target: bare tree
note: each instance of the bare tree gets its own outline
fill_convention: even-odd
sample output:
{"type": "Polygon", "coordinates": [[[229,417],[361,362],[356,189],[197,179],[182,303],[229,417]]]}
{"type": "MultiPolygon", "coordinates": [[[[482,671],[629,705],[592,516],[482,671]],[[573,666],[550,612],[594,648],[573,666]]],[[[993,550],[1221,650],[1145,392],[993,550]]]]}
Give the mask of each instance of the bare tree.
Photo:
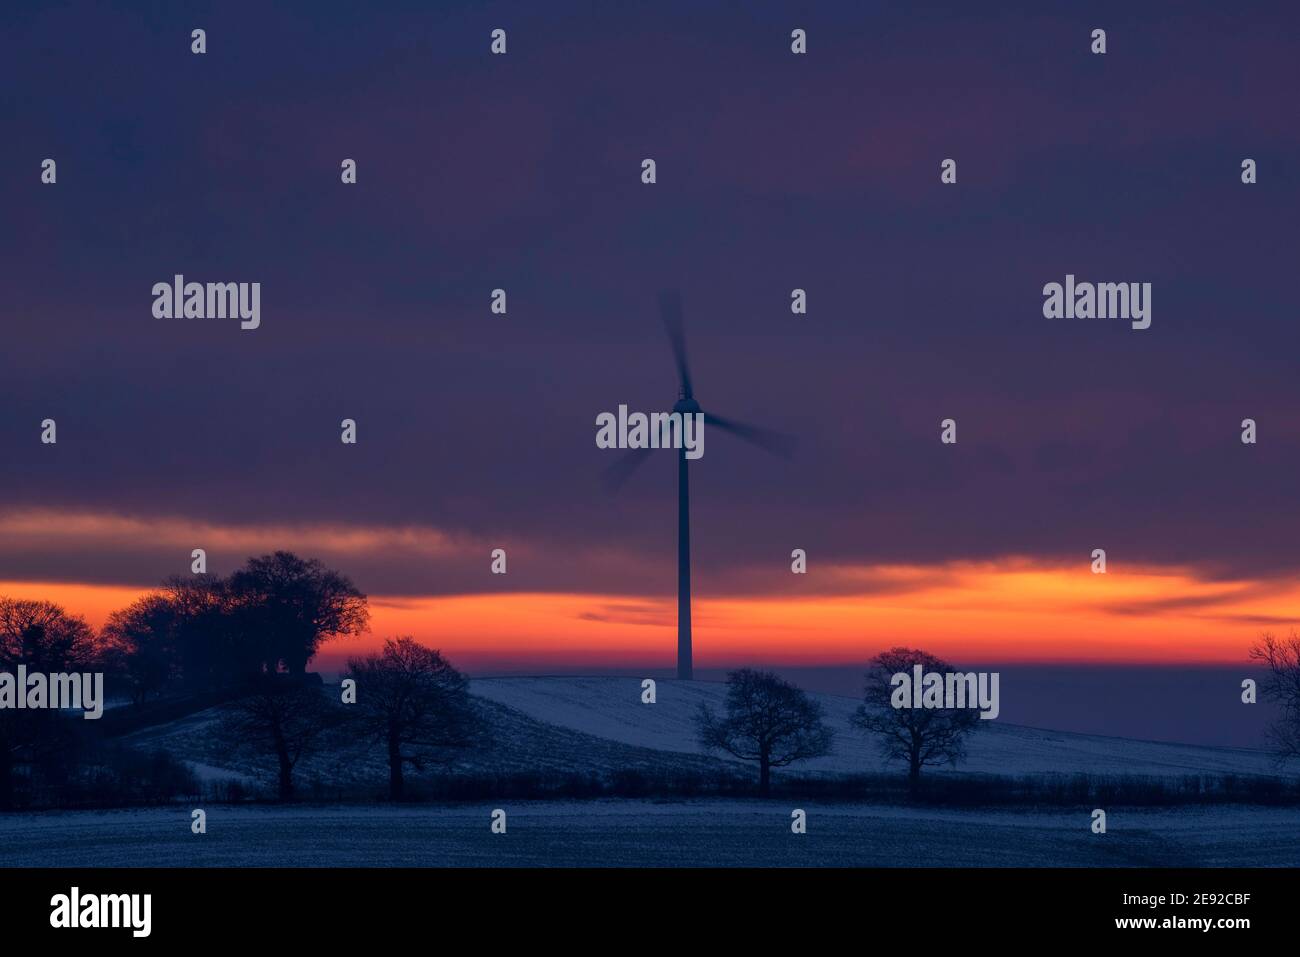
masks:
{"type": "Polygon", "coordinates": [[[921,769],[927,765],[954,764],[965,757],[965,737],[980,725],[978,712],[969,708],[895,708],[891,701],[894,675],[901,673],[911,676],[914,666],[920,664],[925,672],[949,673],[956,670],[951,664],[923,651],[899,647],[880,653],[869,662],[865,677],[864,700],[851,719],[852,724],[863,731],[881,736],[879,743],[882,754],[888,759],[899,759],[907,762],[909,791],[914,795],[918,792],[921,769]]]}
{"type": "MultiPolygon", "coordinates": [[[[24,664],[33,672],[64,672],[84,669],[95,665],[97,655],[93,631],[84,619],[69,614],[59,605],[46,601],[22,600],[0,597],[0,669],[7,670],[24,664]]],[[[10,809],[14,803],[17,767],[32,768],[48,759],[66,758],[72,736],[69,722],[55,710],[2,708],[0,712],[0,810],[10,809]]],[[[26,689],[17,687],[16,694],[26,694],[26,689]]]]}
{"type": "Polygon", "coordinates": [[[823,709],[801,690],[770,672],[743,669],[729,673],[725,717],[717,716],[707,705],[701,704],[696,721],[699,742],[707,749],[724,751],[738,758],[759,762],[760,793],[769,794],[771,768],[825,755],[831,752],[834,732],[823,724],[823,709]]]}
{"type": "Polygon", "coordinates": [[[231,704],[220,722],[218,734],[232,752],[241,751],[273,756],[278,766],[278,793],[281,800],[290,800],[294,793],[293,773],[302,760],[316,751],[324,734],[341,723],[344,718],[341,707],[332,703],[318,684],[285,674],[265,674],[250,683],[250,693],[231,704]]]}
{"type": "Polygon", "coordinates": [[[449,763],[457,751],[484,741],[485,727],[468,693],[468,680],[436,650],[423,647],[408,636],[386,641],[382,653],[350,660],[348,677],[356,681],[357,697],[353,716],[364,735],[385,748],[390,772],[390,799],[401,800],[404,790],[404,769],[407,764],[420,772],[429,764],[449,763]]]}
{"type": "Polygon", "coordinates": [[[71,615],[54,602],[0,598],[0,666],[15,666],[21,663],[35,671],[67,671],[87,666],[96,660],[95,633],[82,617],[71,615]]]}
{"type": "Polygon", "coordinates": [[[1262,663],[1268,670],[1260,689],[1265,697],[1280,706],[1280,714],[1266,731],[1266,737],[1280,761],[1300,756],[1300,636],[1293,632],[1287,639],[1279,639],[1266,632],[1249,651],[1250,658],[1262,663]]]}

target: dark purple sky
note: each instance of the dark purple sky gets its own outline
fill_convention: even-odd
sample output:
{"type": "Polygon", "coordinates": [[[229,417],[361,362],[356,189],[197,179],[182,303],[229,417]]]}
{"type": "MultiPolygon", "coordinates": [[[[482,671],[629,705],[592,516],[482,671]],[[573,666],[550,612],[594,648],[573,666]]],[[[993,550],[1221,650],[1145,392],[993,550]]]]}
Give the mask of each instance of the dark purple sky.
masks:
{"type": "MultiPolygon", "coordinates": [[[[655,309],[660,287],[682,290],[697,394],[706,408],[798,435],[799,456],[784,463],[713,432],[693,473],[696,557],[703,588],[747,590],[746,567],[784,561],[795,544],[833,562],[929,562],[1019,554],[1075,562],[1104,540],[1113,561],[1201,565],[1206,575],[1289,576],[1297,564],[1300,515],[1293,507],[1300,456],[1296,224],[1300,206],[1300,20],[1291,4],[1029,2],[979,14],[973,4],[763,3],[526,3],[222,4],[69,3],[41,11],[6,7],[0,28],[0,499],[7,510],[33,507],[223,524],[426,526],[535,555],[512,569],[512,588],[670,591],[675,464],[661,455],[614,498],[602,491],[594,417],[623,403],[649,412],[676,399],[676,379],[655,309]],[[244,333],[234,321],[153,319],[150,287],[178,272],[198,281],[260,281],[263,325],[244,333]],[[1153,283],[1153,325],[1043,318],[1041,287],[1065,277],[1153,283]],[[509,30],[509,54],[487,54],[492,28],[509,30]],[[959,445],[939,445],[939,421],[958,419],[959,445]],[[42,418],[58,420],[58,447],[38,444],[42,418]],[[808,289],[809,315],[790,315],[791,288],[808,289]],[[359,421],[358,446],[339,444],[341,418],[359,421]],[[509,315],[488,313],[492,288],[508,290],[509,315]],[[808,30],[809,55],[790,54],[791,28],[808,30]],[[1259,421],[1259,445],[1239,443],[1242,418],[1259,421]],[[338,182],[343,157],[359,162],[357,186],[338,182]],[[940,161],[958,160],[958,185],[939,184],[940,161]],[[189,53],[191,28],[207,29],[208,54],[189,53]],[[57,186],[38,182],[43,158],[58,160],[57,186]],[[1089,53],[1092,28],[1108,30],[1108,54],[1089,53]],[[640,184],[642,158],[657,159],[658,184],[640,184]],[[1240,183],[1242,158],[1258,161],[1259,184],[1240,183]]],[[[0,576],[150,584],[176,568],[148,540],[112,553],[72,548],[0,549],[0,576]]],[[[480,560],[419,562],[397,550],[344,565],[368,591],[448,592],[486,587],[480,560]]]]}

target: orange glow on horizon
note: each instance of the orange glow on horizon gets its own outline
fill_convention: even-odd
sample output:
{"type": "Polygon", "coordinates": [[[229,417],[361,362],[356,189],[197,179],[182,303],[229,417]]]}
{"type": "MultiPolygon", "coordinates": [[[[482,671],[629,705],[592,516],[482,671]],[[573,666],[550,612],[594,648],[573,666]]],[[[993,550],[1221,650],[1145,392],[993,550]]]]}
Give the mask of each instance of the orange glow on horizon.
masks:
{"type": "MultiPolygon", "coordinates": [[[[694,604],[695,661],[699,667],[726,667],[753,663],[795,665],[857,664],[884,648],[900,644],[923,648],[956,662],[1180,663],[1243,663],[1250,643],[1264,630],[1287,632],[1300,617],[1300,588],[1287,583],[1203,580],[1181,569],[1149,568],[1094,576],[1087,567],[1067,569],[1022,562],[872,568],[873,580],[898,583],[884,592],[809,596],[698,598],[694,604]]],[[[368,635],[326,643],[315,664],[322,670],[337,670],[349,656],[375,650],[384,638],[407,634],[446,653],[454,663],[471,672],[552,668],[671,667],[675,659],[675,602],[674,598],[567,593],[495,593],[449,596],[371,596],[371,629],[368,635]]],[[[0,596],[54,600],[98,628],[112,611],[125,606],[147,590],[91,584],[0,582],[0,596]]],[[[840,580],[852,580],[854,570],[840,570],[840,580]]]]}

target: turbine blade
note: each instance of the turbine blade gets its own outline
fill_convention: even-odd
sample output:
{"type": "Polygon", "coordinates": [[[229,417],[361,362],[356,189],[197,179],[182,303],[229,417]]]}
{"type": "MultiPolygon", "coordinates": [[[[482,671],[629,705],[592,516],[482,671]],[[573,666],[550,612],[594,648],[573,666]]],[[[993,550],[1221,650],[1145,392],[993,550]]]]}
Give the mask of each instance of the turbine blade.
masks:
{"type": "Polygon", "coordinates": [[[793,437],[776,431],[731,420],[706,412],[704,419],[706,424],[721,429],[770,453],[787,459],[792,456],[797,443],[793,437]]]}
{"type": "Polygon", "coordinates": [[[683,308],[680,293],[674,290],[668,290],[660,293],[660,312],[675,359],[681,385],[686,396],[693,396],[693,389],[686,354],[683,320],[683,308]]]}
{"type": "Polygon", "coordinates": [[[637,469],[648,460],[652,449],[633,449],[622,455],[603,471],[603,480],[607,490],[611,492],[616,491],[623,486],[637,469]]]}
{"type": "MultiPolygon", "coordinates": [[[[648,460],[654,448],[630,449],[604,470],[604,480],[607,490],[612,492],[618,490],[644,462],[648,460]]],[[[669,425],[665,422],[660,431],[660,449],[668,448],[668,440],[670,436],[669,425]]]]}

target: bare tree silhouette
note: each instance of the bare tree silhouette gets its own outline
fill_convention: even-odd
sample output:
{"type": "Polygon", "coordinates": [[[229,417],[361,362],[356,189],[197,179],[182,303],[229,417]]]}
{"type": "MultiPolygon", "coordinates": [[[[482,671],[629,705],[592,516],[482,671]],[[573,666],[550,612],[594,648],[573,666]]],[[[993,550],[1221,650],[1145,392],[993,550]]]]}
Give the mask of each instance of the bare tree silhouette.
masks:
{"type": "Polygon", "coordinates": [[[290,800],[294,795],[295,787],[293,775],[301,760],[316,752],[324,735],[346,719],[341,706],[333,703],[318,683],[283,674],[264,674],[250,683],[250,693],[232,703],[220,720],[217,733],[230,752],[273,756],[278,768],[278,793],[281,800],[290,800]]]}
{"type": "MultiPolygon", "coordinates": [[[[57,673],[85,669],[95,664],[97,654],[93,631],[83,618],[68,614],[60,605],[46,601],[20,600],[0,597],[0,669],[8,670],[22,664],[32,671],[57,673]]],[[[17,769],[67,756],[73,735],[69,722],[55,710],[2,708],[0,712],[0,810],[9,810],[14,804],[17,769]]],[[[17,689],[18,694],[25,694],[27,689],[17,689]]]]}
{"type": "Polygon", "coordinates": [[[353,715],[362,733],[385,748],[390,772],[390,799],[401,800],[405,786],[404,769],[407,764],[419,772],[430,764],[449,763],[457,751],[485,741],[486,729],[468,693],[468,680],[437,651],[424,647],[408,636],[386,641],[381,653],[350,660],[348,676],[356,681],[357,697],[353,715]]]}
{"type": "Polygon", "coordinates": [[[760,794],[769,794],[771,768],[829,754],[835,733],[824,725],[822,708],[801,690],[770,672],[742,669],[729,673],[725,716],[717,716],[707,705],[701,704],[696,721],[699,742],[707,749],[724,751],[742,759],[759,762],[760,794]]]}
{"type": "Polygon", "coordinates": [[[947,763],[954,765],[965,757],[965,737],[979,726],[980,720],[976,710],[965,708],[894,708],[891,701],[893,675],[901,673],[911,674],[915,665],[920,664],[926,672],[951,672],[955,670],[951,664],[923,651],[898,647],[881,653],[870,661],[865,676],[864,700],[851,719],[852,724],[867,733],[880,735],[880,750],[887,759],[899,759],[907,762],[909,791],[914,797],[918,791],[921,772],[924,766],[947,763]]]}
{"type": "Polygon", "coordinates": [[[1260,662],[1268,669],[1261,687],[1264,697],[1280,706],[1280,715],[1266,731],[1266,738],[1281,762],[1300,756],[1300,636],[1293,632],[1286,639],[1279,639],[1270,633],[1265,633],[1249,652],[1250,658],[1260,662]]]}

